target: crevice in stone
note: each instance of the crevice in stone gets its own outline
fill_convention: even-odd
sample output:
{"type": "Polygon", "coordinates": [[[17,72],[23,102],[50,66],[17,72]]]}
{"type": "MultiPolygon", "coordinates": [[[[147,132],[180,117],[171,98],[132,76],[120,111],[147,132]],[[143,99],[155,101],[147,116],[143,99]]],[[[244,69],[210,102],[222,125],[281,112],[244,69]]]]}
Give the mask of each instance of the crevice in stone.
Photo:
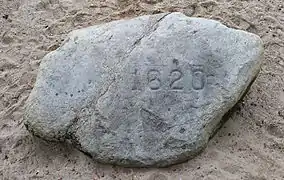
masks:
{"type": "Polygon", "coordinates": [[[165,17],[166,19],[166,15],[167,16],[171,13],[167,13],[164,15],[155,22],[154,25],[153,25],[148,29],[147,30],[139,39],[134,42],[133,47],[129,53],[130,55],[131,53],[134,49],[135,49],[138,44],[140,44],[143,39],[150,36],[150,35],[156,31],[159,26],[158,25],[165,17]]]}
{"type": "Polygon", "coordinates": [[[111,82],[104,91],[100,94],[95,103],[95,108],[97,105],[97,104],[102,97],[109,91],[111,86],[112,86],[116,79],[117,78],[113,78],[111,82]]]}
{"type": "Polygon", "coordinates": [[[159,28],[158,24],[171,13],[167,13],[160,18],[149,28],[142,34],[142,36],[135,41],[129,51],[124,54],[126,54],[119,62],[119,63],[121,62],[130,56],[130,54],[134,51],[144,38],[148,37],[157,30],[158,26],[159,28]]]}
{"type": "MultiPolygon", "coordinates": [[[[140,45],[141,41],[147,37],[151,36],[151,34],[155,32],[158,28],[159,27],[159,23],[167,16],[172,13],[167,13],[161,17],[152,25],[142,34],[142,36],[135,41],[128,52],[126,52],[124,57],[120,60],[120,62],[128,58],[138,45],[140,45]]],[[[80,110],[76,115],[74,119],[70,122],[70,124],[66,129],[65,134],[65,138],[68,142],[69,139],[73,144],[81,149],[79,140],[76,137],[76,132],[80,125],[79,126],[79,122],[81,119],[78,113],[82,112],[80,110]]],[[[110,89],[110,88],[116,80],[115,76],[110,83],[107,86],[102,93],[100,93],[98,98],[96,98],[94,105],[95,108],[96,106],[99,101],[110,89]]],[[[99,114],[100,117],[104,117],[96,108],[94,109],[95,113],[99,114]]],[[[81,110],[84,108],[80,108],[81,110]]]]}
{"type": "Polygon", "coordinates": [[[74,134],[71,134],[75,132],[74,130],[75,128],[78,124],[78,122],[80,119],[76,113],[76,116],[71,120],[70,125],[68,125],[65,131],[65,133],[64,138],[68,140],[69,138],[72,142],[74,138],[74,136],[73,138],[74,134]]]}
{"type": "MultiPolygon", "coordinates": [[[[77,113],[76,114],[75,118],[71,121],[69,126],[66,128],[65,133],[65,138],[70,140],[73,141],[74,141],[74,139],[79,146],[79,142],[80,141],[76,140],[75,135],[74,135],[79,127],[78,121],[79,122],[82,118],[83,117],[79,118],[79,113],[83,110],[81,109],[88,108],[90,107],[86,106],[82,108],[79,109],[81,110],[77,113]]],[[[107,93],[112,85],[115,81],[115,78],[113,78],[112,82],[108,85],[106,89],[100,94],[95,103],[95,107],[96,107],[98,102],[100,99],[101,98],[107,93]]],[[[95,112],[98,112],[96,111],[98,110],[94,109],[95,112]]]]}

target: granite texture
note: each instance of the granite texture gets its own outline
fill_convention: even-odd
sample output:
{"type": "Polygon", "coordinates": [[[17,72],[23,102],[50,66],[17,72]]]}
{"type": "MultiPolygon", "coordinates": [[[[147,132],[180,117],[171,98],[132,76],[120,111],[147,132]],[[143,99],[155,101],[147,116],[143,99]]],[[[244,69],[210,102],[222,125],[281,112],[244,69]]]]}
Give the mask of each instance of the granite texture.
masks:
{"type": "Polygon", "coordinates": [[[162,167],[185,161],[195,156],[205,148],[208,141],[220,123],[224,115],[237,103],[259,71],[262,57],[263,46],[259,37],[253,34],[229,28],[214,20],[187,17],[181,13],[166,13],[154,15],[143,16],[128,20],[121,20],[73,31],[60,48],[48,54],[43,58],[34,88],[27,102],[24,118],[27,129],[35,135],[47,140],[56,141],[67,141],[94,158],[98,162],[107,163],[131,167],[147,167],[151,166],[162,167]]]}

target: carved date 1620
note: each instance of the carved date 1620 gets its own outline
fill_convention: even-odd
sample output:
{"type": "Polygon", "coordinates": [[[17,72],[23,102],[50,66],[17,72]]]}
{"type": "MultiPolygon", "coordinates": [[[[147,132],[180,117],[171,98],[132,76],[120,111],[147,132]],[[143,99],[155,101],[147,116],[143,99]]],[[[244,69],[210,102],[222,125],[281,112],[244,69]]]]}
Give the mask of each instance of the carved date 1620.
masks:
{"type": "Polygon", "coordinates": [[[206,82],[206,75],[204,66],[200,65],[190,65],[182,67],[177,67],[178,61],[173,61],[177,66],[169,68],[165,66],[152,66],[140,73],[136,67],[134,74],[134,79],[133,83],[132,90],[139,90],[140,81],[146,80],[147,85],[149,89],[154,91],[157,90],[187,91],[194,90],[201,90],[205,88],[206,82]]]}

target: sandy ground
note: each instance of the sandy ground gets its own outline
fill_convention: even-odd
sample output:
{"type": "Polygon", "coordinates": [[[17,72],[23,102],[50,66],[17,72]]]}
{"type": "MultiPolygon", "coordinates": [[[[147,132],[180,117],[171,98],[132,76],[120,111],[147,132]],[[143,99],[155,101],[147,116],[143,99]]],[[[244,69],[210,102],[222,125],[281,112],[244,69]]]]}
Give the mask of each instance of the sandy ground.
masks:
{"type": "Polygon", "coordinates": [[[258,180],[284,180],[284,0],[218,0],[214,1],[190,0],[89,0],[0,0],[0,179],[64,179],[110,180],[114,179],[129,180],[258,180]],[[170,11],[179,11],[191,16],[212,18],[222,22],[229,26],[258,34],[265,43],[265,59],[259,76],[244,100],[238,104],[237,109],[210,142],[204,152],[194,159],[182,164],[163,169],[130,169],[98,164],[82,153],[67,145],[52,143],[47,143],[29,134],[23,124],[22,116],[25,102],[34,84],[41,58],[49,52],[57,48],[71,30],[123,18],[131,18],[139,15],[150,14],[170,11]]]}

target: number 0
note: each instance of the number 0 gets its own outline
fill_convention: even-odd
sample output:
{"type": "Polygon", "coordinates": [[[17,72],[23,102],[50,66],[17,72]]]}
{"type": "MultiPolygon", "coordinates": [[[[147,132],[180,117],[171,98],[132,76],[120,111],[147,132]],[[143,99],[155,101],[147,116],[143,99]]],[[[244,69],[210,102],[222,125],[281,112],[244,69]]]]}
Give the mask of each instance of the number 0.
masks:
{"type": "Polygon", "coordinates": [[[205,84],[205,76],[204,72],[200,69],[196,70],[193,70],[192,75],[192,86],[194,90],[202,90],[204,88],[205,84]]]}

